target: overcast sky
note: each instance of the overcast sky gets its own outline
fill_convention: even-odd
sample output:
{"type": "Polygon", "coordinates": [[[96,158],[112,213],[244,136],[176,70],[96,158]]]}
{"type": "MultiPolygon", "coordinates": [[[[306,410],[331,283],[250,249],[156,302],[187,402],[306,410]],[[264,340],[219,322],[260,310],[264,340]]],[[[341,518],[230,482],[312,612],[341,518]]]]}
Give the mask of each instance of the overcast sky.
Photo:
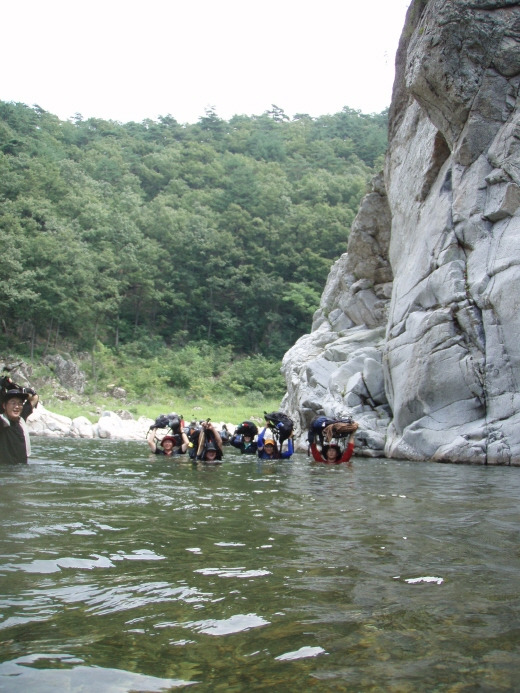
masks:
{"type": "Polygon", "coordinates": [[[275,103],[291,117],[298,112],[315,116],[338,112],[345,106],[367,113],[379,112],[390,105],[395,54],[410,0],[145,0],[17,0],[3,4],[2,17],[0,100],[36,104],[64,120],[77,115],[128,122],[170,114],[180,122],[196,122],[208,107],[214,107],[218,115],[226,120],[235,114],[261,114],[275,103]]]}

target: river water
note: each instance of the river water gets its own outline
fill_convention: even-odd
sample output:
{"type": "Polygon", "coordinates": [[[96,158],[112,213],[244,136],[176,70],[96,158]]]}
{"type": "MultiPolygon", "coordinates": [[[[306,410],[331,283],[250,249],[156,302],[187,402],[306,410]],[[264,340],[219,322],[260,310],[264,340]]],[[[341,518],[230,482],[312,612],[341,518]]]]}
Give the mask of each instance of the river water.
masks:
{"type": "Polygon", "coordinates": [[[520,687],[520,469],[465,466],[354,458],[352,467],[317,465],[299,453],[291,461],[261,462],[227,448],[223,465],[211,468],[149,456],[145,443],[35,438],[31,465],[0,468],[0,653],[0,690],[12,693],[119,693],[187,690],[219,692],[268,691],[426,692],[518,691],[520,687]]]}

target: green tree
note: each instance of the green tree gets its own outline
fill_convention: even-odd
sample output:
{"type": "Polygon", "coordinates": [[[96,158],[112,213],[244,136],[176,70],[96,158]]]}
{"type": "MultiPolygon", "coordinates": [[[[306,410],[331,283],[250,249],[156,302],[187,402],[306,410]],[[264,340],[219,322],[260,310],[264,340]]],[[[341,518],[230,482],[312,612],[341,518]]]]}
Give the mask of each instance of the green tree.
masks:
{"type": "Polygon", "coordinates": [[[117,349],[124,359],[159,352],[159,344],[180,349],[203,342],[242,355],[278,358],[308,329],[331,264],[346,248],[349,230],[368,182],[385,151],[388,112],[367,115],[346,107],[340,113],[316,118],[300,113],[291,120],[277,105],[258,116],[237,115],[225,122],[211,106],[195,125],[180,125],[172,115],[126,124],[78,115],[66,122],[36,106],[0,102],[0,238],[6,274],[0,281],[0,306],[5,340],[28,342],[35,348],[46,349],[64,339],[72,346],[91,351],[96,378],[106,366],[103,348],[117,349]]]}

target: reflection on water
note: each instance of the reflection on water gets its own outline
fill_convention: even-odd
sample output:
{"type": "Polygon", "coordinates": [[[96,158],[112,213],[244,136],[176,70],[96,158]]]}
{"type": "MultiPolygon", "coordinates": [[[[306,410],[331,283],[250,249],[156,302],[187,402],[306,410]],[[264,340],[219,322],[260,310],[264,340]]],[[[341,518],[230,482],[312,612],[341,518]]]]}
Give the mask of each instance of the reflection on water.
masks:
{"type": "Polygon", "coordinates": [[[516,691],[520,665],[519,588],[520,477],[517,468],[492,468],[355,459],[352,467],[315,465],[303,454],[288,462],[265,463],[226,449],[224,465],[210,468],[149,457],[144,443],[34,439],[32,464],[0,469],[0,643],[0,689],[14,693],[58,691],[89,693],[178,690],[189,686],[201,691],[410,691],[516,691]]]}

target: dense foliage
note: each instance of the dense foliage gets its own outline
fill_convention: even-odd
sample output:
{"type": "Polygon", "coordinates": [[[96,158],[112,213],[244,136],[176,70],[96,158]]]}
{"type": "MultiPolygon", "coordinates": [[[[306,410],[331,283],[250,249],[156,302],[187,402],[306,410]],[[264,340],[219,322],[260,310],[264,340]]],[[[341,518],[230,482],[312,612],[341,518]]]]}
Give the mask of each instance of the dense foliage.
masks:
{"type": "Polygon", "coordinates": [[[183,126],[170,116],[138,123],[121,123],[96,119],[63,121],[36,106],[0,102],[0,241],[3,269],[0,275],[1,346],[26,344],[31,351],[66,340],[77,350],[91,351],[100,344],[113,350],[131,344],[183,347],[203,342],[230,349],[233,354],[279,358],[309,326],[331,264],[346,248],[349,229],[368,181],[379,164],[386,145],[387,113],[368,115],[346,108],[338,114],[316,118],[303,115],[290,119],[277,107],[259,116],[236,116],[225,122],[210,108],[197,124],[183,126]]]}

